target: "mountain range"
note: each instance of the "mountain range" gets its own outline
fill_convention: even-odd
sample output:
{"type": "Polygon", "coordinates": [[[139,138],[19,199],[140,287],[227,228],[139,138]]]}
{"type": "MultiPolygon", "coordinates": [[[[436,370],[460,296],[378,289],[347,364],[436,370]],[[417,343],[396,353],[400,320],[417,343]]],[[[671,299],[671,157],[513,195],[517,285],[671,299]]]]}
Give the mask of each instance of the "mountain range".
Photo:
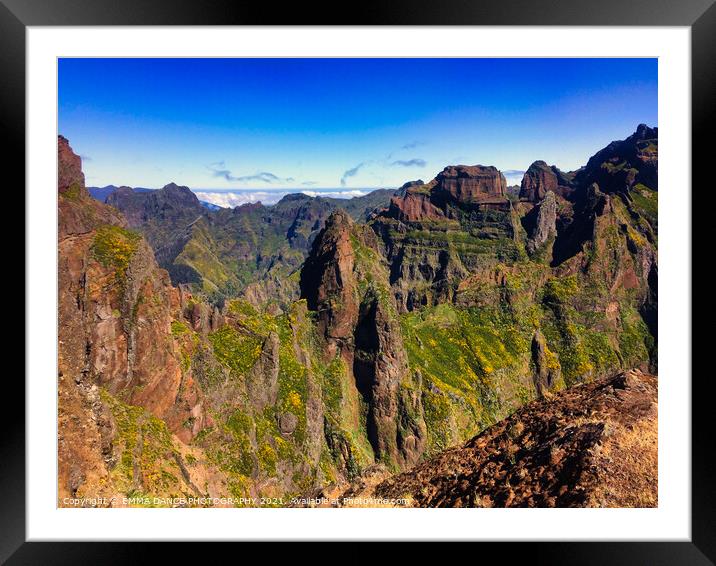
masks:
{"type": "MultiPolygon", "coordinates": [[[[611,469],[605,460],[552,458],[561,446],[577,451],[604,444],[604,423],[645,421],[644,430],[655,431],[657,354],[658,270],[658,130],[641,124],[631,136],[603,147],[578,171],[564,172],[540,160],[531,164],[517,192],[495,166],[449,165],[431,181],[410,181],[397,191],[383,190],[349,200],[290,194],[274,205],[247,204],[231,209],[210,210],[186,187],[170,183],[158,191],[116,187],[89,195],[79,159],[63,136],[58,139],[59,275],[59,493],[62,498],[115,497],[144,505],[165,497],[231,496],[250,502],[262,497],[278,503],[322,493],[369,493],[395,496],[404,487],[420,505],[538,505],[542,506],[655,505],[655,481],[639,498],[587,496],[585,469],[590,468],[589,493],[602,493],[611,469]],[[504,440],[517,423],[534,432],[532,442],[519,431],[523,453],[504,440]],[[591,401],[606,391],[618,398],[635,389],[633,405],[591,401]],[[494,477],[519,477],[525,486],[507,493],[494,477]],[[500,457],[495,467],[473,448],[487,443],[500,457]],[[553,427],[587,435],[570,445],[553,427]],[[464,485],[451,483],[452,470],[462,469],[464,485]]],[[[643,466],[654,476],[655,457],[645,448],[643,466]]],[[[618,473],[635,474],[636,464],[618,473]]]]}

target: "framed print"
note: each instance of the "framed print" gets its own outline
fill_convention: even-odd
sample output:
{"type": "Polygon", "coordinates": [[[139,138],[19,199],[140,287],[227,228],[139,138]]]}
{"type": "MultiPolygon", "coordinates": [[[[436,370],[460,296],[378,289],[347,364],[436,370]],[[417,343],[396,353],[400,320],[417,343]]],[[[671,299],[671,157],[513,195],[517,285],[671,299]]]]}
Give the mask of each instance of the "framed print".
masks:
{"type": "Polygon", "coordinates": [[[26,218],[26,381],[11,398],[24,398],[25,419],[10,424],[4,440],[3,558],[8,564],[127,560],[142,546],[146,561],[161,551],[149,541],[486,542],[544,563],[713,563],[714,519],[707,380],[691,379],[692,186],[708,186],[705,176],[714,90],[713,43],[716,9],[707,1],[666,8],[635,2],[625,6],[506,3],[499,6],[362,7],[352,22],[313,17],[311,8],[267,20],[252,6],[153,3],[147,6],[4,1],[2,8],[3,121],[10,143],[7,172],[24,191],[26,218]]]}

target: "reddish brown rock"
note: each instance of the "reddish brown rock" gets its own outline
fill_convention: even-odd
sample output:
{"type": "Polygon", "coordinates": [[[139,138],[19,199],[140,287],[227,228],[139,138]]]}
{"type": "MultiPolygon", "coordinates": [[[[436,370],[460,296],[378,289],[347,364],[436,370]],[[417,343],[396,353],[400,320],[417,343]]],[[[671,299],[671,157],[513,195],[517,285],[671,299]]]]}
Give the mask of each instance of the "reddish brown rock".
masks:
{"type": "MultiPolygon", "coordinates": [[[[368,438],[376,459],[398,468],[403,469],[415,463],[423,452],[427,435],[420,396],[401,395],[401,385],[409,379],[407,358],[392,298],[379,292],[376,287],[389,288],[387,268],[378,262],[367,265],[356,261],[356,248],[365,256],[368,248],[377,254],[378,244],[375,233],[368,227],[354,225],[346,213],[339,211],[332,215],[317,238],[301,273],[301,291],[310,310],[317,311],[319,328],[326,341],[325,360],[332,360],[338,352],[349,369],[356,391],[367,405],[366,421],[368,438]],[[359,286],[359,277],[372,281],[366,287],[359,286]]],[[[333,449],[342,451],[339,440],[333,449]]],[[[364,410],[357,404],[356,411],[364,410]]]]}
{"type": "Polygon", "coordinates": [[[423,220],[431,220],[444,218],[444,212],[431,202],[429,189],[423,186],[416,188],[409,188],[403,196],[396,196],[392,198],[389,207],[388,214],[392,217],[404,222],[417,222],[423,220]]]}
{"type": "Polygon", "coordinates": [[[103,224],[112,224],[125,227],[126,223],[121,214],[110,207],[105,206],[90,197],[85,185],[84,175],[81,168],[81,158],[73,152],[67,139],[62,136],[58,136],[58,231],[60,239],[70,235],[84,234],[103,224]]]}
{"type": "Polygon", "coordinates": [[[503,203],[507,200],[507,184],[505,178],[500,171],[493,166],[483,166],[479,165],[471,166],[460,165],[446,167],[436,178],[436,184],[435,191],[443,195],[447,195],[453,200],[460,203],[478,204],[503,203]]]}
{"type": "Polygon", "coordinates": [[[566,175],[554,166],[549,166],[545,161],[536,161],[530,165],[524,175],[521,183],[519,195],[520,200],[535,203],[541,202],[549,191],[566,198],[573,190],[566,175]]]}
{"type": "MultiPolygon", "coordinates": [[[[59,206],[58,276],[59,370],[66,379],[85,389],[98,384],[117,396],[121,393],[131,404],[141,406],[166,421],[171,430],[182,440],[189,441],[204,425],[204,413],[200,394],[194,383],[188,367],[182,367],[182,353],[171,332],[171,321],[181,317],[179,292],[171,286],[168,273],[157,266],[152,250],[142,238],[121,230],[124,223],[120,213],[108,206],[89,198],[82,184],[78,193],[74,188],[60,193],[59,206]],[[109,238],[136,238],[126,251],[126,266],[104,261],[95,252],[99,232],[109,238]]],[[[59,171],[58,186],[83,182],[76,168],[80,161],[72,152],[64,138],[59,139],[59,153],[66,166],[59,171]]]]}
{"type": "Polygon", "coordinates": [[[347,352],[352,349],[353,334],[358,314],[357,285],[353,271],[355,262],[354,253],[350,239],[353,222],[345,211],[339,210],[330,216],[326,223],[325,228],[317,238],[301,272],[300,284],[302,297],[307,299],[309,310],[318,311],[319,330],[327,340],[326,358],[331,360],[337,351],[347,352]]]}
{"type": "Polygon", "coordinates": [[[85,179],[82,170],[81,158],[76,154],[72,150],[67,139],[62,136],[58,136],[58,193],[64,193],[71,189],[78,193],[88,194],[85,187],[85,179]]]}

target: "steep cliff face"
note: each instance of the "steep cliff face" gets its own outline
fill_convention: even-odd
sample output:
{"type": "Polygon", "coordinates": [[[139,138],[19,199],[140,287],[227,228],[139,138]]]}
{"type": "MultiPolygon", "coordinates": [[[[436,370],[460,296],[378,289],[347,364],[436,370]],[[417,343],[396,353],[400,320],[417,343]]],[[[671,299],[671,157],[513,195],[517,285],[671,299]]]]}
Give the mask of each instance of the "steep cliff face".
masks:
{"type": "Polygon", "coordinates": [[[323,232],[315,242],[311,253],[307,259],[301,272],[300,284],[302,298],[306,298],[309,308],[318,312],[319,331],[324,335],[327,344],[326,355],[329,359],[340,353],[345,357],[350,358],[353,348],[353,335],[358,315],[358,285],[354,274],[355,264],[355,253],[350,239],[353,223],[347,213],[339,212],[330,217],[323,232]]]}
{"type": "MultiPolygon", "coordinates": [[[[425,430],[420,397],[406,395],[404,390],[411,382],[395,308],[389,289],[387,269],[379,254],[378,243],[372,231],[364,225],[357,225],[341,210],[331,216],[316,240],[301,274],[301,292],[310,309],[317,312],[318,330],[325,343],[324,360],[328,362],[338,356],[346,372],[348,390],[339,403],[351,408],[348,412],[359,418],[347,421],[339,418],[333,425],[348,432],[364,427],[374,458],[394,467],[402,468],[415,462],[424,448],[425,430]]],[[[334,430],[327,430],[328,437],[336,436],[334,430]]]]}
{"type": "Polygon", "coordinates": [[[390,279],[400,311],[411,311],[421,307],[452,301],[455,297],[460,282],[472,273],[492,269],[501,261],[516,259],[521,251],[515,243],[519,232],[519,219],[506,194],[506,183],[503,175],[495,167],[473,166],[446,167],[430,184],[408,186],[392,199],[390,206],[371,220],[371,226],[382,241],[383,251],[390,265],[390,279]]]}
{"type": "Polygon", "coordinates": [[[561,171],[555,166],[549,166],[545,161],[536,161],[530,165],[523,178],[520,186],[519,199],[533,203],[541,202],[549,191],[566,198],[572,194],[575,188],[571,182],[574,174],[566,174],[561,171]]]}
{"type": "Polygon", "coordinates": [[[558,209],[557,198],[554,191],[549,190],[539,202],[530,212],[523,217],[523,224],[527,231],[526,251],[532,257],[541,252],[541,257],[551,262],[552,256],[551,246],[556,238],[557,232],[557,217],[558,209]]]}
{"type": "Polygon", "coordinates": [[[491,166],[461,166],[446,167],[436,178],[435,192],[438,199],[449,199],[462,204],[504,204],[507,192],[507,184],[505,178],[499,170],[491,166]]]}
{"type": "Polygon", "coordinates": [[[574,181],[584,186],[595,183],[606,193],[619,192],[626,192],[640,183],[652,190],[658,190],[658,129],[649,127],[644,124],[640,124],[634,134],[623,140],[613,142],[590,158],[585,168],[576,174],[574,181]]]}
{"type": "MultiPolygon", "coordinates": [[[[104,392],[121,402],[142,407],[161,420],[178,439],[187,442],[203,428],[206,418],[201,396],[190,373],[183,368],[180,348],[171,335],[171,325],[179,309],[177,291],[171,287],[167,273],[157,267],[152,250],[139,235],[124,228],[125,223],[115,210],[90,198],[86,191],[77,156],[72,151],[66,139],[59,137],[58,149],[61,166],[58,180],[59,200],[59,246],[58,286],[60,414],[70,421],[75,410],[81,420],[90,413],[96,440],[102,447],[103,465],[95,461],[99,476],[107,477],[116,446],[117,425],[108,404],[103,402],[99,392],[104,392]]],[[[60,429],[60,493],[75,493],[86,480],[72,479],[75,457],[64,453],[63,448],[71,452],[78,450],[76,443],[62,437],[67,431],[60,429]]]]}

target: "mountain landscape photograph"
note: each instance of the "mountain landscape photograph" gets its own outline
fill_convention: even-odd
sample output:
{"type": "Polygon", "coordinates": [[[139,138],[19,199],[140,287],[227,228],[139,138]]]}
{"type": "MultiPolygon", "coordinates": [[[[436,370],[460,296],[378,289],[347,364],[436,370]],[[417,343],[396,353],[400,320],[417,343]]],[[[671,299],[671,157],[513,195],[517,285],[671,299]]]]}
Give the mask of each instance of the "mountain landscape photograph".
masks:
{"type": "Polygon", "coordinates": [[[57,189],[47,188],[47,198],[58,199],[57,507],[329,507],[593,507],[658,507],[658,86],[656,58],[155,59],[59,58],[58,67],[57,189]]]}

